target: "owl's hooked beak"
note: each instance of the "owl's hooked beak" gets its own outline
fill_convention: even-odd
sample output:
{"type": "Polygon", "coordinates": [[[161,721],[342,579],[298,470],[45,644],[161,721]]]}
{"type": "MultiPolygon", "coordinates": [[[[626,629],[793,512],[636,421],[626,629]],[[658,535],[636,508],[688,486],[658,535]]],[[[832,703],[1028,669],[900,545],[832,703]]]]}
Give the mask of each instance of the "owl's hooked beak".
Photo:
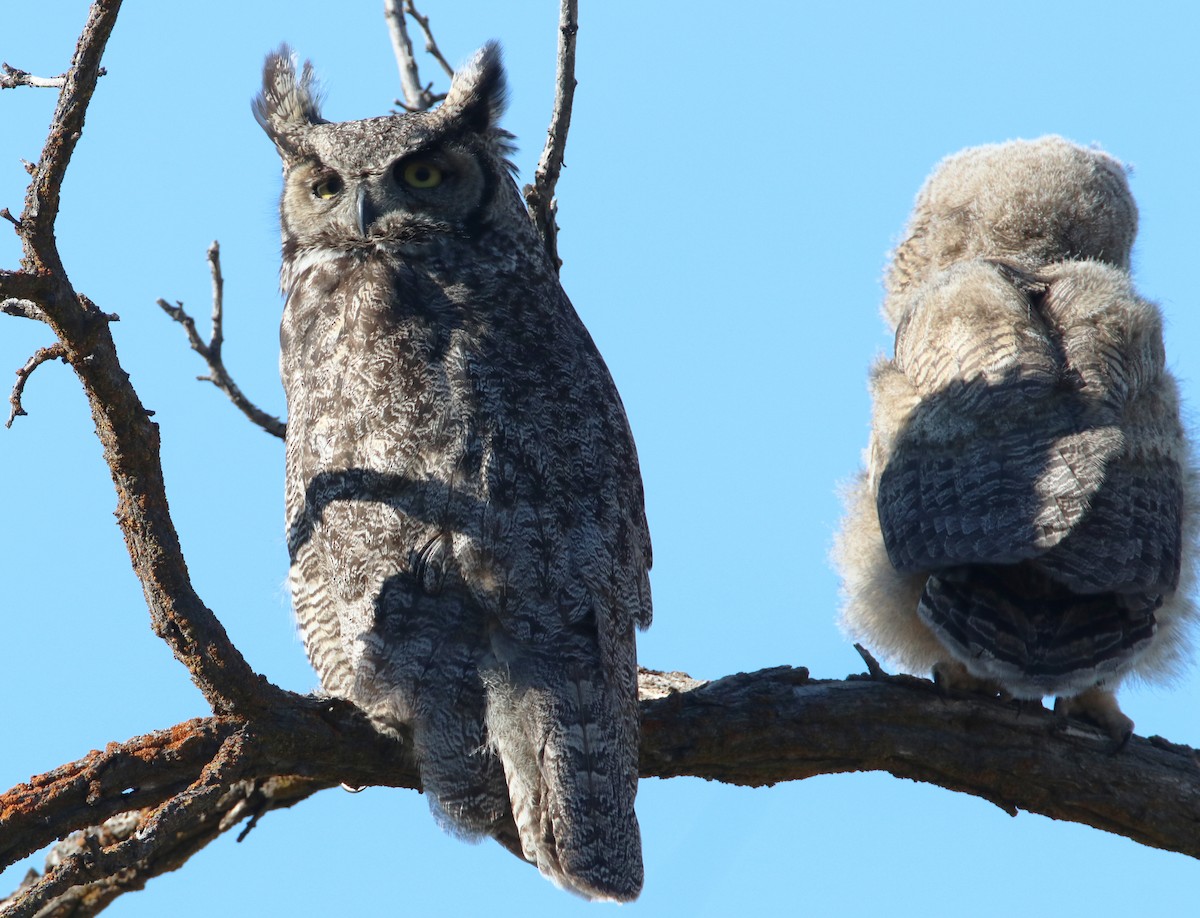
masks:
{"type": "Polygon", "coordinates": [[[365,238],[368,234],[368,230],[377,217],[378,213],[368,197],[366,183],[359,185],[356,193],[355,208],[357,227],[360,234],[365,238]]]}

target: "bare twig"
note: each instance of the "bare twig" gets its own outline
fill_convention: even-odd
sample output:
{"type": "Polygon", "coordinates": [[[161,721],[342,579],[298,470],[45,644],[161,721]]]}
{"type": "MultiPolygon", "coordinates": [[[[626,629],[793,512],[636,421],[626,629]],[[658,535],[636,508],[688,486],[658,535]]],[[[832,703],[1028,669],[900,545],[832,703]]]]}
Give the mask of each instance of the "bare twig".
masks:
{"type": "Polygon", "coordinates": [[[37,304],[29,300],[17,298],[8,298],[0,301],[0,312],[11,316],[25,318],[37,321],[46,321],[45,316],[37,304]]]}
{"type": "Polygon", "coordinates": [[[453,79],[454,69],[448,62],[441,52],[435,40],[431,30],[429,17],[421,15],[416,9],[412,0],[405,0],[404,11],[416,21],[425,38],[425,51],[431,55],[440,65],[447,76],[453,79]]]}
{"type": "Polygon", "coordinates": [[[221,351],[223,343],[223,277],[221,273],[219,243],[215,240],[206,252],[212,278],[212,328],[210,340],[206,343],[197,331],[194,320],[185,310],[182,303],[177,301],[174,307],[162,298],[156,303],[170,316],[184,327],[190,346],[204,359],[210,370],[209,375],[196,377],[201,381],[209,381],[228,396],[235,406],[255,424],[268,433],[280,438],[286,437],[286,423],[257,407],[243,394],[224,366],[221,351]]]}
{"type": "Polygon", "coordinates": [[[206,252],[206,258],[209,264],[212,286],[211,335],[209,350],[214,359],[220,362],[223,342],[223,287],[224,283],[220,263],[219,241],[214,240],[206,252]]]}
{"type": "MultiPolygon", "coordinates": [[[[38,77],[18,68],[13,67],[3,62],[0,66],[0,89],[6,89],[24,86],[38,88],[62,88],[66,81],[66,74],[50,78],[38,77]]],[[[98,75],[103,76],[105,71],[101,68],[98,75]]]]}
{"type": "Polygon", "coordinates": [[[10,414],[4,426],[10,429],[16,417],[28,415],[22,405],[22,397],[26,383],[38,366],[50,360],[61,359],[66,360],[66,350],[60,343],[41,348],[27,361],[25,365],[16,371],[17,380],[10,395],[10,414]]]}
{"type": "Polygon", "coordinates": [[[401,0],[385,0],[385,17],[399,69],[404,101],[397,101],[407,112],[427,111],[439,99],[430,91],[430,87],[422,85],[416,60],[406,24],[404,6],[401,0]]]}
{"type": "Polygon", "coordinates": [[[534,184],[525,186],[524,195],[527,207],[552,263],[557,271],[562,261],[558,256],[555,189],[562,167],[572,111],[574,91],[576,86],[575,72],[576,38],[578,30],[577,0],[561,0],[555,100],[546,143],[536,170],[534,184]]]}
{"type": "Polygon", "coordinates": [[[853,646],[868,667],[868,674],[870,679],[879,679],[888,676],[875,658],[866,647],[859,643],[855,643],[853,646]]]}

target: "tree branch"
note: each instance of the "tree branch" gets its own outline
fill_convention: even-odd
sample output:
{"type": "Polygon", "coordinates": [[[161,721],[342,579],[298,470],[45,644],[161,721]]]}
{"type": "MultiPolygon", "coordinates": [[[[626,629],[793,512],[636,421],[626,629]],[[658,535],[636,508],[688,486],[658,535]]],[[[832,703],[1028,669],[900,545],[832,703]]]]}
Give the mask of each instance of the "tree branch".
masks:
{"type": "Polygon", "coordinates": [[[577,84],[575,77],[576,38],[578,30],[578,0],[561,0],[557,59],[555,99],[546,143],[536,169],[534,184],[525,186],[524,195],[527,207],[552,263],[557,271],[561,264],[557,248],[557,202],[554,195],[556,185],[561,172],[572,111],[574,91],[577,84]]]}
{"type": "Polygon", "coordinates": [[[0,270],[0,312],[10,315],[46,322],[49,320],[36,302],[47,294],[46,278],[23,271],[10,271],[0,270]]]}
{"type": "MultiPolygon", "coordinates": [[[[946,697],[929,681],[905,676],[852,676],[844,680],[813,680],[803,668],[779,667],[705,683],[679,673],[641,672],[641,777],[693,776],[739,785],[762,786],[829,773],[881,771],[979,796],[1012,815],[1024,810],[1103,829],[1148,845],[1200,858],[1200,759],[1196,750],[1157,738],[1135,738],[1117,754],[1103,732],[1046,711],[973,696],[946,697]]],[[[99,824],[136,809],[139,841],[93,851],[75,840],[71,857],[53,854],[47,876],[17,892],[13,902],[35,896],[41,908],[80,884],[108,900],[180,865],[225,830],[338,784],[419,787],[419,776],[408,745],[379,735],[354,707],[344,702],[288,694],[287,704],[250,722],[233,716],[199,719],[92,754],[0,795],[0,863],[10,863],[75,828],[99,824]]]]}
{"type": "Polygon", "coordinates": [[[22,405],[22,397],[26,383],[38,366],[45,362],[56,359],[65,359],[66,352],[60,343],[41,348],[16,372],[17,379],[9,398],[11,408],[9,417],[5,425],[6,429],[11,427],[16,417],[21,416],[28,416],[22,405]]]}
{"type": "Polygon", "coordinates": [[[403,103],[397,100],[397,104],[409,112],[426,111],[444,96],[435,95],[431,91],[432,84],[423,85],[420,78],[419,69],[407,29],[404,4],[401,0],[385,0],[385,17],[398,66],[404,99],[403,103]]]}
{"type": "Polygon", "coordinates": [[[108,324],[114,319],[73,289],[61,262],[54,234],[62,181],[84,124],[85,116],[100,70],[100,60],[120,8],[120,0],[94,0],[64,82],[43,153],[35,167],[17,230],[23,248],[22,271],[0,275],[0,298],[32,301],[60,341],[63,359],[71,365],[83,385],[118,496],[117,515],[136,574],[143,585],[155,633],[165,640],[218,713],[257,710],[279,701],[282,692],[251,670],[212,612],[205,607],[193,590],[168,508],[162,474],[157,425],[153,424],[117,357],[108,324]]]}
{"type": "Polygon", "coordinates": [[[907,676],[853,677],[842,681],[810,680],[806,671],[786,667],[733,676],[643,704],[642,776],[690,775],[739,785],[760,786],[822,774],[876,770],[982,797],[1014,816],[1019,809],[1095,827],[1150,845],[1200,858],[1200,759],[1196,750],[1157,738],[1135,738],[1117,754],[1106,733],[1077,721],[1067,721],[1042,708],[975,697],[944,697],[930,681],[907,676]]]}
{"type": "MultiPolygon", "coordinates": [[[[425,39],[424,50],[431,55],[440,66],[447,77],[454,78],[454,69],[442,54],[433,35],[430,25],[430,20],[428,16],[422,16],[416,9],[412,0],[404,0],[404,12],[414,20],[422,31],[425,39]]],[[[444,95],[437,98],[444,98],[444,95]]]]}
{"type": "MultiPolygon", "coordinates": [[[[7,63],[1,63],[0,68],[0,90],[24,86],[38,88],[61,88],[65,85],[66,75],[49,78],[37,77],[25,71],[11,66],[7,63]]],[[[98,76],[103,76],[105,72],[103,68],[98,71],[98,76]]]]}
{"type": "Polygon", "coordinates": [[[53,226],[58,214],[62,180],[76,144],[82,134],[87,108],[102,70],[100,60],[119,11],[121,0],[95,0],[77,46],[71,66],[62,79],[63,84],[43,152],[33,172],[33,179],[28,189],[18,231],[22,238],[25,256],[22,267],[33,272],[42,269],[61,275],[62,266],[53,243],[53,226]]]}
{"type": "Polygon", "coordinates": [[[260,409],[244,395],[224,366],[221,354],[223,339],[223,278],[221,273],[219,243],[215,240],[206,252],[212,277],[213,293],[211,335],[209,343],[204,342],[196,329],[195,321],[185,310],[181,301],[172,306],[164,299],[157,299],[157,305],[172,318],[183,326],[190,345],[205,361],[209,368],[209,375],[196,378],[201,381],[209,381],[226,394],[236,407],[255,424],[268,433],[281,439],[285,437],[286,427],[284,422],[260,409]]]}

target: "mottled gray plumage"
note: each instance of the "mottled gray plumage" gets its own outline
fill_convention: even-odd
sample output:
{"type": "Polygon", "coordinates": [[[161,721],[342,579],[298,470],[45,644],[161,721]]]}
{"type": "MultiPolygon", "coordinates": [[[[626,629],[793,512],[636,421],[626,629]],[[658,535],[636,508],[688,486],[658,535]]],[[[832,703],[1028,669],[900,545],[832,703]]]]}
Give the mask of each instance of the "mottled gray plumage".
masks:
{"type": "Polygon", "coordinates": [[[509,166],[510,136],[496,124],[504,108],[505,82],[498,47],[491,43],[458,74],[444,103],[434,111],[335,124],[322,121],[309,66],[299,75],[287,48],[268,57],[255,115],[278,147],[284,163],[281,368],[288,399],[286,496],[293,600],[308,653],[327,692],[354,700],[384,729],[411,736],[425,789],[442,824],[466,836],[492,835],[562,886],[590,898],[633,899],[643,885],[640,841],[635,812],[639,731],[634,630],[650,624],[650,549],[636,452],[621,402],[603,361],[565,294],[519,197],[509,166]]]}
{"type": "Polygon", "coordinates": [[[944,161],[925,184],[888,275],[884,314],[896,330],[895,356],[879,360],[870,375],[874,407],[867,468],[848,493],[848,512],[834,553],[846,586],[845,628],[911,670],[931,669],[949,682],[1024,699],[1056,695],[1063,710],[1088,716],[1120,738],[1133,728],[1115,702],[1115,687],[1128,674],[1166,674],[1182,662],[1195,609],[1188,596],[1197,541],[1197,478],[1180,418],[1176,384],[1165,367],[1160,311],[1135,293],[1127,272],[1138,216],[1121,164],[1099,151],[1051,137],[969,149],[944,161]]]}

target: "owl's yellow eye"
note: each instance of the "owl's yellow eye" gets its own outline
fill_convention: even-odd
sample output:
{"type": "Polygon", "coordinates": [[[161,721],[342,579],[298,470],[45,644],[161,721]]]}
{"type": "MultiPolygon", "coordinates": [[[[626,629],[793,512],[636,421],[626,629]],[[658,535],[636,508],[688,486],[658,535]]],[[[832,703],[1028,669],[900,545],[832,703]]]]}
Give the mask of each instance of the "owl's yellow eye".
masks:
{"type": "Polygon", "coordinates": [[[313,187],[313,192],[316,197],[327,200],[335,197],[341,192],[343,185],[341,179],[336,176],[329,176],[317,182],[313,187]]]}
{"type": "Polygon", "coordinates": [[[414,188],[426,189],[438,186],[443,180],[443,172],[438,166],[426,161],[417,160],[403,164],[401,170],[401,177],[405,183],[414,188]]]}

